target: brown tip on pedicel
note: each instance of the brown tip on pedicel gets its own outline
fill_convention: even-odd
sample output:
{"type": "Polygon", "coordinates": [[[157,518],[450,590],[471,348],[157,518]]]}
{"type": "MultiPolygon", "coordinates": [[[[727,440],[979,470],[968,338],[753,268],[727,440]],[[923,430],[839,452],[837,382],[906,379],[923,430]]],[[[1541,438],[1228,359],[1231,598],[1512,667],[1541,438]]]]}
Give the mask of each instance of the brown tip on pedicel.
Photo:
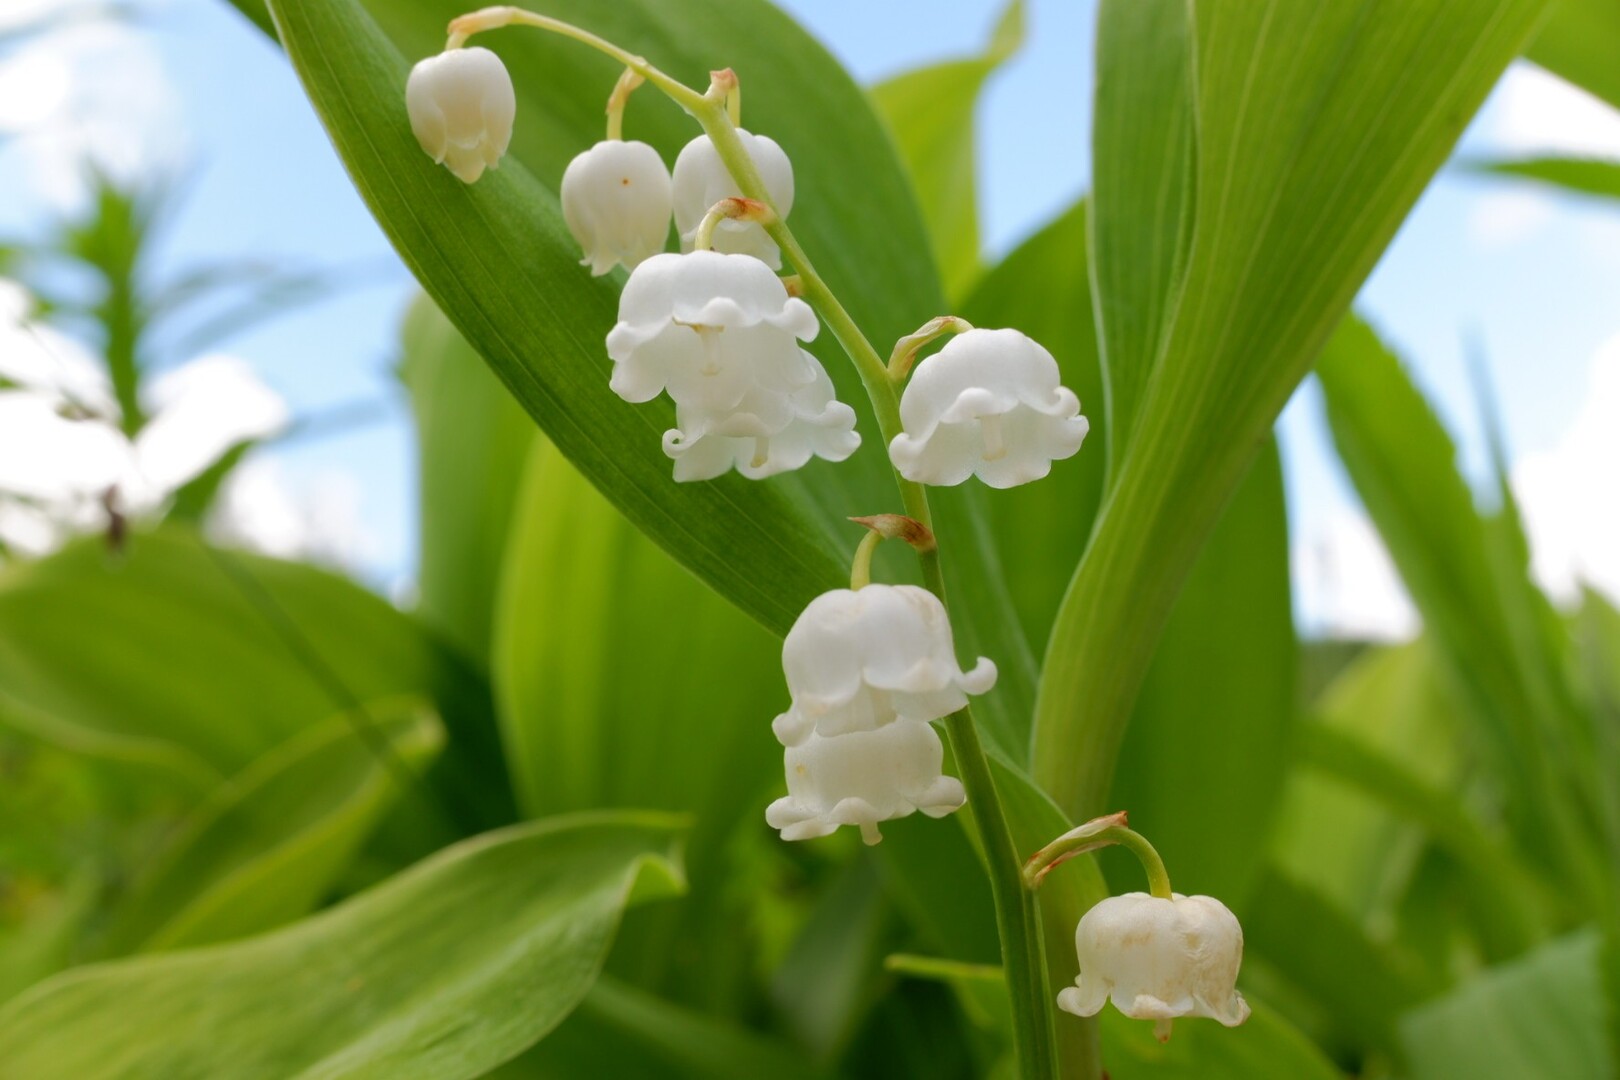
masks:
{"type": "Polygon", "coordinates": [[[882,514],[870,516],[852,517],[849,520],[879,534],[885,539],[902,539],[920,553],[936,550],[937,544],[934,535],[926,526],[912,518],[893,514],[882,514]]]}

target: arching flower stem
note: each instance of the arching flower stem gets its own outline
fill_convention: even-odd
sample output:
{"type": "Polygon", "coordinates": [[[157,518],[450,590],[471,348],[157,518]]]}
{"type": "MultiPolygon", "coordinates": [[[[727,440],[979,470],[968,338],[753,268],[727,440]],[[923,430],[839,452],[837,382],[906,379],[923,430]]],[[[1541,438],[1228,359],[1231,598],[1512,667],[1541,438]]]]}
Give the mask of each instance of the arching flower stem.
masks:
{"type": "Polygon", "coordinates": [[[940,337],[950,334],[960,334],[973,329],[972,325],[958,316],[939,316],[926,323],[915,332],[900,339],[892,352],[887,366],[890,378],[897,384],[903,384],[915,363],[918,352],[924,347],[940,337]]]}
{"type": "Polygon", "coordinates": [[[1048,873],[1059,864],[1073,857],[1098,850],[1104,847],[1117,845],[1129,849],[1142,864],[1148,880],[1150,895],[1162,899],[1171,899],[1173,895],[1169,877],[1162,859],[1149,841],[1140,834],[1127,827],[1127,814],[1122,811],[1091,820],[1056,838],[1027,860],[1023,870],[1024,879],[1031,891],[1038,888],[1048,873]]]}
{"type": "Polygon", "coordinates": [[[776,213],[767,203],[749,198],[728,198],[721,200],[711,207],[700,222],[693,241],[693,250],[708,251],[713,249],[713,233],[722,220],[731,220],[755,222],[767,225],[777,217],[776,213]]]}
{"type": "MultiPolygon", "coordinates": [[[[965,708],[945,718],[945,726],[980,835],[997,914],[1001,950],[1011,1003],[1019,1074],[1024,1080],[1057,1080],[1059,1073],[1042,934],[1035,894],[1024,885],[1020,860],[971,711],[965,708]]],[[[697,120],[745,197],[774,209],[761,175],[737,134],[737,124],[726,104],[740,105],[740,86],[730,69],[712,73],[709,91],[700,93],[628,51],[573,24],[519,8],[489,7],[452,20],[446,49],[458,48],[473,34],[510,25],[528,26],[559,34],[604,52],[644,78],[697,120]]],[[[819,273],[784,219],[775,213],[763,226],[796,272],[804,296],[856,366],[871,401],[885,446],[903,431],[899,410],[899,391],[884,361],[819,273]]],[[[932,532],[932,516],[924,486],[895,474],[905,514],[932,532]]],[[[917,551],[926,587],[946,603],[945,581],[938,547],[917,551]]]]}
{"type": "Polygon", "coordinates": [[[606,128],[606,139],[610,141],[621,141],[623,136],[623,115],[631,93],[645,81],[644,76],[628,66],[621,75],[609,97],[606,108],[607,123],[606,128]]]}

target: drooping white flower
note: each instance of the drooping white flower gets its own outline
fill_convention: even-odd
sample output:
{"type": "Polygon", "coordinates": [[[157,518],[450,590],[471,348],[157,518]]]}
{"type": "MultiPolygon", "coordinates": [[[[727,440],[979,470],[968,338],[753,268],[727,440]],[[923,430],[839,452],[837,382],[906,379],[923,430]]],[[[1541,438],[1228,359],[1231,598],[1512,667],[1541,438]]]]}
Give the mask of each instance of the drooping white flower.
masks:
{"type": "Polygon", "coordinates": [[[608,353],[615,362],[610,387],[629,402],[645,402],[666,391],[677,406],[677,427],[666,434],[663,448],[676,462],[676,480],[708,479],[733,466],[754,479],[803,465],[812,454],[840,461],[858,446],[852,410],[835,400],[824,368],[798,344],[813,339],[819,327],[809,305],[788,295],[779,278],[755,257],[700,251],[683,255],[657,254],[636,267],[620,297],[620,320],[607,337],[608,353]]]}
{"type": "Polygon", "coordinates": [[[900,409],[904,431],[889,444],[890,457],[897,470],[909,480],[950,487],[974,475],[993,488],[1009,488],[1047,476],[1052,462],[1076,454],[1090,426],[1074,393],[1061,385],[1059,367],[1049,351],[1015,329],[972,329],[950,340],[939,353],[920,362],[903,392],[900,409]]]}
{"type": "Polygon", "coordinates": [[[1237,918],[1219,901],[1211,897],[1174,894],[1171,900],[1136,892],[1104,899],[1082,916],[1075,934],[1080,970],[1075,986],[1064,989],[1058,996],[1059,1008],[1079,1016],[1094,1016],[1110,998],[1125,1016],[1159,1021],[1160,1039],[1169,1038],[1169,1021],[1184,1017],[1210,1017],[1229,1027],[1241,1024],[1251,1011],[1235,986],[1242,958],[1243,934],[1237,918]]]}
{"type": "Polygon", "coordinates": [[[603,275],[620,263],[629,269],[662,250],[668,234],[672,205],[670,173],[655,149],[644,142],[615,140],[601,141],[572,160],[565,171],[561,186],[562,209],[568,228],[585,253],[581,263],[590,267],[594,275],[603,275]]]}
{"type": "Polygon", "coordinates": [[[943,751],[939,737],[927,722],[901,721],[870,731],[859,731],[828,738],[812,735],[807,741],[784,752],[788,795],[772,803],[766,810],[767,823],[789,841],[826,836],[842,824],[859,826],[864,842],[875,845],[881,838],[877,823],[904,817],[919,810],[931,817],[942,817],[961,807],[967,798],[959,780],[941,774],[943,751]]]}
{"type": "Polygon", "coordinates": [[[455,48],[420,61],[411,69],[406,88],[406,105],[412,129],[424,151],[466,183],[476,182],[487,168],[496,168],[508,147],[512,133],[516,107],[515,91],[507,69],[495,53],[480,47],[455,48]]]}
{"type": "MultiPolygon", "coordinates": [[[[700,135],[687,144],[677,157],[673,171],[674,216],[684,250],[691,250],[699,225],[711,207],[722,200],[743,195],[708,135],[700,135]]],[[[794,200],[794,178],[791,163],[779,145],[768,136],[756,135],[740,129],[736,133],[757,168],[778,218],[787,218],[794,200]]],[[[718,223],[713,236],[714,251],[751,255],[773,269],[781,268],[780,250],[758,222],[724,219],[718,223]]]]}
{"type": "Polygon", "coordinates": [[[783,643],[783,665],[792,698],[790,709],[773,720],[773,730],[784,746],[795,747],[815,736],[832,737],[877,729],[895,722],[928,722],[965,707],[968,695],[988,692],[998,675],[994,663],[982,656],[972,670],[964,673],[957,661],[949,619],[943,604],[929,590],[909,585],[870,584],[858,590],[837,589],[816,597],[799,616],[783,643]]]}
{"type": "Polygon", "coordinates": [[[804,352],[804,361],[813,368],[814,380],[783,397],[757,390],[749,392],[729,416],[716,417],[699,410],[677,409],[678,428],[665,432],[664,451],[675,461],[674,476],[677,481],[709,480],[733,468],[752,480],[803,467],[812,456],[835,462],[846,460],[860,444],[860,435],[853,429],[857,418],[852,408],[836,400],[832,382],[818,359],[804,352]],[[773,418],[784,403],[789,414],[783,426],[775,428],[761,416],[773,418]]]}

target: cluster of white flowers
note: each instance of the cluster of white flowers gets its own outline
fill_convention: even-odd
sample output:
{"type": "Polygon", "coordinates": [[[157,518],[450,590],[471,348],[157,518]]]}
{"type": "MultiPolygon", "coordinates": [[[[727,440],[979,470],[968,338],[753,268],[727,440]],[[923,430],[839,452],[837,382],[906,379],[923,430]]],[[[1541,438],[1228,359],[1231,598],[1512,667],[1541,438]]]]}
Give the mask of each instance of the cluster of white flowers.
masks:
{"type": "MultiPolygon", "coordinates": [[[[642,403],[668,393],[677,419],[662,441],[678,481],[709,480],[733,470],[754,480],[801,467],[813,457],[842,462],[860,445],[853,409],[839,401],[821,363],[801,346],[818,335],[816,314],[778,278],[782,252],[766,225],[786,218],[794,199],[794,173],[787,155],[773,139],[736,128],[737,142],[755,168],[769,205],[748,199],[710,136],[695,137],[677,156],[672,174],[652,146],[618,138],[624,98],[641,80],[640,68],[626,73],[609,104],[609,138],[574,159],[561,181],[563,216],[594,275],[622,266],[630,272],[606,346],[613,363],[610,388],[627,402],[642,403]],[[672,215],[683,253],[664,253],[672,215]]],[[[870,549],[851,588],[824,593],[808,604],[786,637],[782,656],[792,704],[772,725],[784,748],[787,795],[768,806],[765,819],[788,841],[829,835],[842,825],[857,826],[867,844],[880,841],[879,823],[915,813],[944,817],[967,800],[961,781],[942,774],[943,745],[932,725],[992,688],[997,668],[984,657],[968,672],[957,661],[949,618],[940,598],[923,588],[868,583],[870,549]]],[[[975,475],[988,487],[1008,488],[1038,480],[1079,450],[1090,426],[1051,353],[1016,329],[974,329],[955,317],[940,317],[899,343],[887,374],[899,392],[899,428],[887,447],[893,468],[909,482],[954,486],[975,475]],[[956,334],[938,353],[914,364],[917,349],[947,332],[956,334]]],[[[1063,1010],[1093,1016],[1110,996],[1127,1015],[1156,1019],[1165,1038],[1173,1017],[1210,1016],[1234,1026],[1249,1013],[1234,987],[1242,949],[1241,929],[1227,908],[1207,897],[1129,895],[1106,900],[1087,913],[1076,930],[1082,977],[1058,999],[1063,1010]]],[[[510,139],[513,113],[511,79],[486,50],[457,48],[464,35],[505,24],[510,9],[487,9],[452,23],[451,51],[417,65],[406,91],[413,127],[428,154],[469,183],[498,162],[510,139]]],[[[711,91],[724,92],[730,72],[719,72],[711,91]]]]}
{"type": "Polygon", "coordinates": [[[941,775],[942,745],[930,723],[966,706],[969,694],[984,694],[995,684],[996,665],[982,657],[969,673],[959,667],[947,613],[936,595],[916,586],[871,584],[855,590],[836,590],[817,596],[799,617],[784,641],[783,664],[792,698],[790,708],[773,722],[774,731],[784,746],[788,795],[769,806],[766,820],[789,841],[828,835],[840,825],[857,825],[868,844],[880,840],[877,823],[920,811],[941,818],[962,805],[966,796],[959,781],[941,775]]]}

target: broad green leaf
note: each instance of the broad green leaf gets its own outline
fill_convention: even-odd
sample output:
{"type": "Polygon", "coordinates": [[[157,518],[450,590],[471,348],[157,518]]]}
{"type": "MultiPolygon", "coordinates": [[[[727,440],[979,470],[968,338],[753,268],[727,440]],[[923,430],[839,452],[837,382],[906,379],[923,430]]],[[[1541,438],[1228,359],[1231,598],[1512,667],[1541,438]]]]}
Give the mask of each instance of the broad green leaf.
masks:
{"type": "MultiPolygon", "coordinates": [[[[1191,166],[1191,241],[1175,304],[1162,303],[1170,318],[1090,546],[1064,599],[1042,673],[1035,737],[1037,776],[1071,814],[1094,810],[1104,796],[1137,690],[1174,601],[1202,547],[1276,418],[1381,253],[1491,87],[1546,9],[1545,0],[1355,0],[1325,5],[1313,0],[1195,0],[1186,63],[1192,65],[1196,130],[1191,166]]],[[[1100,176],[1124,156],[1140,158],[1141,131],[1100,122],[1093,153],[1100,176]]],[[[1099,185],[1092,226],[1099,237],[1142,220],[1133,203],[1116,204],[1099,185]]],[[[1118,105],[1167,99],[1189,69],[1167,61],[1155,82],[1118,105]]],[[[1184,160],[1184,141],[1169,137],[1158,158],[1135,161],[1129,176],[1151,176],[1184,160]]],[[[1099,51],[1114,47],[1108,8],[1138,0],[1105,0],[1099,51]]],[[[1109,311],[1111,270],[1096,266],[1101,311],[1109,311]]]]}
{"type": "Polygon", "coordinates": [[[586,1076],[685,1078],[689,1080],[825,1080],[826,1075],[809,1063],[800,1050],[707,1015],[686,1010],[605,975],[600,977],[565,1024],[527,1053],[490,1075],[493,1080],[574,1080],[586,1076]]]}
{"type": "MultiPolygon", "coordinates": [[[[1272,442],[1246,478],[1203,549],[1179,597],[1144,682],[1120,756],[1108,807],[1128,810],[1133,827],[1150,838],[1166,860],[1178,890],[1219,896],[1241,914],[1271,835],[1293,749],[1299,714],[1298,659],[1291,604],[1288,534],[1279,456],[1272,442]]],[[[1116,886],[1141,887],[1140,868],[1121,858],[1109,878],[1116,886]]]]}
{"type": "Polygon", "coordinates": [[[458,1080],[482,1075],[543,1037],[580,1002],[598,973],[625,904],[668,894],[681,886],[674,850],[679,824],[666,816],[619,813],[558,818],[490,833],[457,845],[335,908],[264,936],[222,946],[78,969],[41,984],[0,1010],[0,1044],[6,1047],[7,1080],[106,1080],[141,1077],[224,1076],[245,1080],[387,1077],[391,1080],[458,1080]]]}
{"type": "MultiPolygon", "coordinates": [[[[824,339],[816,345],[844,399],[862,413],[866,447],[842,465],[815,463],[799,473],[761,483],[736,478],[677,486],[659,444],[673,414],[667,404],[627,405],[608,390],[603,337],[615,321],[618,277],[591,279],[577,264],[577,251],[562,221],[554,189],[567,160],[601,137],[601,104],[617,73],[614,63],[573,42],[518,28],[490,36],[518,85],[518,121],[511,152],[501,169],[468,188],[420,153],[400,101],[409,61],[442,49],[445,23],[463,9],[455,0],[375,0],[284,0],[271,5],[283,43],[363,198],[425,288],[562,452],[639,528],[727,598],[780,634],[813,595],[847,580],[847,559],[859,537],[844,517],[896,509],[899,499],[853,368],[824,339]]],[[[546,12],[584,25],[690,81],[726,65],[738,71],[746,87],[748,128],[776,137],[794,160],[797,190],[791,223],[819,269],[880,350],[944,308],[919,212],[894,152],[867,99],[819,45],[762,0],[635,0],[613,5],[566,0],[546,12]]],[[[1011,614],[972,491],[941,491],[934,504],[964,648],[996,657],[1003,682],[984,709],[989,739],[1005,754],[1022,759],[1034,682],[1034,658],[1011,614]]],[[[645,90],[633,104],[626,131],[672,156],[697,130],[673,106],[645,90]]]]}
{"type": "Polygon", "coordinates": [[[133,536],[127,558],[111,557],[99,541],[81,540],[48,558],[0,570],[0,723],[16,724],[54,743],[85,753],[156,763],[203,793],[298,733],[359,703],[395,695],[418,695],[432,702],[444,721],[449,747],[431,775],[450,812],[466,829],[511,818],[487,687],[467,667],[408,617],[354,584],[308,566],[209,547],[188,530],[172,527],[133,536]]]}
{"type": "Polygon", "coordinates": [[[1591,1080],[1613,1076],[1616,1065],[1604,1033],[1604,1001],[1598,966],[1599,935],[1584,931],[1548,944],[1514,963],[1493,968],[1444,997],[1408,1014],[1400,1024],[1412,1080],[1519,1080],[1531,1077],[1591,1080]]]}
{"type": "Polygon", "coordinates": [[[1194,174],[1193,66],[1190,61],[1194,5],[1181,0],[1140,0],[1103,3],[1099,10],[1093,128],[1094,149],[1091,245],[1087,253],[1095,275],[1095,294],[1100,324],[1100,353],[1107,390],[1107,455],[1111,470],[1118,470],[1148,381],[1162,351],[1180,293],[1192,237],[1194,174]]]}
{"type": "Polygon", "coordinates": [[[1567,191],[1609,199],[1620,199],[1620,162],[1594,159],[1542,157],[1517,160],[1504,160],[1481,163],[1477,167],[1488,173],[1531,180],[1558,187],[1567,191]]]}
{"type": "Polygon", "coordinates": [[[1620,49],[1620,9],[1607,0],[1558,0],[1527,50],[1528,58],[1620,109],[1620,67],[1613,62],[1620,49]]]}
{"type": "Polygon", "coordinates": [[[985,82],[1023,46],[1025,18],[1023,0],[1011,0],[1002,12],[983,53],[969,58],[947,61],[906,72],[872,86],[871,93],[892,132],[914,184],[948,296],[956,300],[966,295],[980,271],[980,250],[977,224],[975,111],[985,82]]]}
{"type": "Polygon", "coordinates": [[[1575,749],[1586,742],[1582,721],[1559,688],[1565,673],[1547,668],[1554,662],[1544,647],[1542,616],[1533,597],[1524,552],[1512,557],[1501,547],[1506,537],[1479,516],[1471,490],[1456,469],[1454,444],[1396,360],[1365,324],[1349,319],[1324,352],[1318,368],[1336,446],[1407,587],[1480,724],[1498,779],[1510,795],[1508,808],[1525,840],[1525,850],[1544,857],[1578,892],[1591,888],[1594,872],[1577,802],[1594,784],[1575,749]]]}
{"type": "Polygon", "coordinates": [[[130,891],[115,904],[103,952],[165,951],[237,938],[291,922],[317,906],[403,785],[411,785],[441,746],[444,734],[435,717],[416,702],[380,703],[331,720],[293,736],[216,790],[187,820],[169,846],[130,891]]]}
{"type": "Polygon", "coordinates": [[[687,859],[693,892],[682,904],[643,914],[666,934],[690,940],[695,948],[674,953],[649,940],[640,978],[658,980],[657,967],[679,954],[689,990],[723,984],[722,965],[712,960],[737,933],[738,898],[725,890],[737,835],[746,822],[764,843],[763,809],[767,792],[782,784],[782,754],[769,722],[787,704],[778,640],[697,580],[637,530],[551,446],[537,439],[520,491],[499,584],[493,662],[508,759],[526,813],[535,816],[598,807],[647,807],[691,812],[695,822],[687,859]]]}
{"type": "Polygon", "coordinates": [[[412,306],[402,327],[403,353],[400,375],[410,393],[417,433],[420,513],[419,614],[476,660],[488,664],[498,580],[518,486],[536,434],[533,422],[429,299],[420,296],[412,306]]]}

